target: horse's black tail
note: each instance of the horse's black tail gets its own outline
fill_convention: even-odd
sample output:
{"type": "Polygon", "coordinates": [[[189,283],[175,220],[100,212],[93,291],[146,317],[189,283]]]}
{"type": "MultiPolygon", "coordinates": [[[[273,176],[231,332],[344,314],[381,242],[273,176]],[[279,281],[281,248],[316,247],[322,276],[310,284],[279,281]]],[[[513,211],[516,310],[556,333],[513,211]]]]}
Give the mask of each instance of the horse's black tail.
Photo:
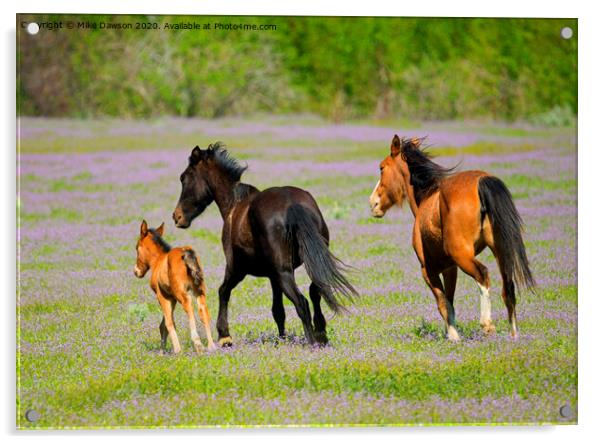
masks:
{"type": "Polygon", "coordinates": [[[204,281],[203,273],[194,250],[190,249],[185,249],[182,255],[182,258],[186,266],[196,288],[199,289],[204,281]]]}
{"type": "Polygon", "coordinates": [[[524,288],[531,289],[536,285],[531,272],[522,236],[523,222],[513,202],[510,191],[500,179],[492,176],[484,176],[479,181],[478,190],[482,217],[489,216],[491,222],[495,247],[501,271],[506,277],[524,288]]]}
{"type": "Polygon", "coordinates": [[[319,231],[316,221],[308,209],[296,203],[287,209],[286,220],[286,235],[293,254],[295,253],[293,247],[297,245],[299,256],[304,263],[307,272],[313,284],[317,286],[320,293],[330,308],[336,313],[345,308],[337,298],[336,293],[352,300],[358,293],[342,272],[348,267],[331,253],[326,240],[319,231]]]}

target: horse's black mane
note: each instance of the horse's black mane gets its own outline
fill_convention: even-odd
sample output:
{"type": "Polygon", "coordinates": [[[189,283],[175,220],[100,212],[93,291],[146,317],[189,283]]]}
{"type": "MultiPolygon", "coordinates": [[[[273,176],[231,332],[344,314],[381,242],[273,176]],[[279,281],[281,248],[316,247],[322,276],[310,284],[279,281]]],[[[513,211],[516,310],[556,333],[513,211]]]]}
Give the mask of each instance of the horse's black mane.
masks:
{"type": "MultiPolygon", "coordinates": [[[[249,167],[246,165],[242,165],[233,157],[229,154],[224,143],[218,140],[217,142],[210,144],[204,154],[208,158],[212,158],[228,175],[233,181],[239,181],[243,173],[249,167]]],[[[193,163],[192,156],[189,160],[189,164],[193,163]]]]}
{"type": "Polygon", "coordinates": [[[401,154],[408,166],[410,174],[410,182],[414,189],[414,195],[417,206],[424,199],[437,190],[441,181],[453,173],[457,166],[449,168],[444,167],[432,161],[431,154],[426,152],[426,147],[421,149],[419,146],[424,139],[420,139],[418,143],[414,140],[404,138],[401,142],[401,154]]]}
{"type": "Polygon", "coordinates": [[[157,244],[160,247],[162,251],[166,253],[170,251],[171,250],[171,246],[165,241],[155,229],[148,229],[152,236],[152,239],[156,245],[157,244]]]}

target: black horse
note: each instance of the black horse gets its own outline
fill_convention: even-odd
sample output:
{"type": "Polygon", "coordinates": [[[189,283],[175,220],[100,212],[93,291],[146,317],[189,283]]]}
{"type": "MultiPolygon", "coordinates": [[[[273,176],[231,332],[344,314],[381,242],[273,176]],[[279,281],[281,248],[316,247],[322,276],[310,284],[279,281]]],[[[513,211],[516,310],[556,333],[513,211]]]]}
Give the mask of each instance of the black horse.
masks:
{"type": "Polygon", "coordinates": [[[232,345],[228,324],[227,311],[231,292],[246,275],[270,278],[273,294],[272,312],[281,337],[285,336],[285,315],[282,292],[292,301],[303,324],[305,335],[309,343],[327,344],[326,322],[320,307],[321,296],[334,312],[339,312],[343,306],[334,294],[338,293],[351,299],[357,292],[342,273],[344,266],[328,249],[329,231],[315,200],[307,191],[294,187],[275,187],[260,191],[253,186],[240,182],[241,175],[247,169],[230,156],[222,143],[218,142],[203,150],[196,146],[190,155],[188,166],[181,176],[182,190],[180,198],[173,215],[177,227],[185,228],[215,200],[223,219],[222,242],[226,260],[226,268],[223,282],[219,289],[219,313],[217,323],[220,346],[232,345]],[[313,326],[308,302],[296,284],[293,271],[303,263],[311,280],[309,292],[314,309],[313,326]]]}

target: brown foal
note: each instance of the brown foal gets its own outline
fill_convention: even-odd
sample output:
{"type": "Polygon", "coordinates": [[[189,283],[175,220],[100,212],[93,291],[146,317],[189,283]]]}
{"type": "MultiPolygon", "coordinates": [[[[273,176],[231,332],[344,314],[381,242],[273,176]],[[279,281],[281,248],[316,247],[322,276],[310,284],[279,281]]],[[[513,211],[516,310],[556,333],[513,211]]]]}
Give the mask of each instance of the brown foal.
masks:
{"type": "Polygon", "coordinates": [[[485,333],[495,333],[495,327],[491,319],[490,284],[488,269],[475,257],[487,246],[496,258],[503,282],[502,298],[507,308],[512,337],[517,338],[515,283],[530,289],[535,285],[530,269],[522,237],[522,220],[515,207],[509,191],[501,180],[482,171],[455,172],[453,168],[449,169],[436,164],[420,146],[423,139],[400,139],[396,134],[392,141],[390,154],[380,164],[380,178],[370,197],[370,206],[374,217],[383,217],[392,206],[401,205],[406,198],[415,217],[413,232],[413,247],[421,265],[423,278],[434,294],[439,311],[445,323],[448,338],[453,341],[460,340],[455,324],[454,297],[458,267],[476,281],[480,289],[481,301],[480,323],[485,333]]]}
{"type": "Polygon", "coordinates": [[[151,270],[150,286],[155,293],[163,312],[163,318],[160,324],[161,348],[165,352],[167,336],[171,338],[174,353],[179,353],[181,349],[175,328],[173,314],[177,301],[182,305],[187,315],[193,343],[196,351],[200,352],[204,348],[197,332],[192,298],[196,299],[200,318],[205,328],[209,351],[216,348],[212,339],[210,327],[210,318],[206,303],[206,289],[202,269],[194,250],[190,247],[181,247],[171,248],[162,238],[164,230],[164,224],[155,229],[149,228],[144,220],[141,225],[139,238],[136,245],[137,257],[134,273],[139,278],[144,277],[148,270],[151,270]]]}

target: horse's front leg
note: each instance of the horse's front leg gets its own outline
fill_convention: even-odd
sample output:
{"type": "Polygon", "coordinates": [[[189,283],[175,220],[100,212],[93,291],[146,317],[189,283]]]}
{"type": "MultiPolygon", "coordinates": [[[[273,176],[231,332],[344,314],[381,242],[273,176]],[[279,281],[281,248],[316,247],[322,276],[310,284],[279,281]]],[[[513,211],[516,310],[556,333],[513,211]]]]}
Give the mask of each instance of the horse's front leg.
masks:
{"type": "Polygon", "coordinates": [[[219,289],[219,310],[217,322],[218,338],[218,344],[223,347],[232,345],[232,339],[229,332],[228,317],[228,305],[231,293],[231,292],[242,279],[244,276],[239,275],[232,272],[228,269],[226,269],[224,280],[219,289]]]}

